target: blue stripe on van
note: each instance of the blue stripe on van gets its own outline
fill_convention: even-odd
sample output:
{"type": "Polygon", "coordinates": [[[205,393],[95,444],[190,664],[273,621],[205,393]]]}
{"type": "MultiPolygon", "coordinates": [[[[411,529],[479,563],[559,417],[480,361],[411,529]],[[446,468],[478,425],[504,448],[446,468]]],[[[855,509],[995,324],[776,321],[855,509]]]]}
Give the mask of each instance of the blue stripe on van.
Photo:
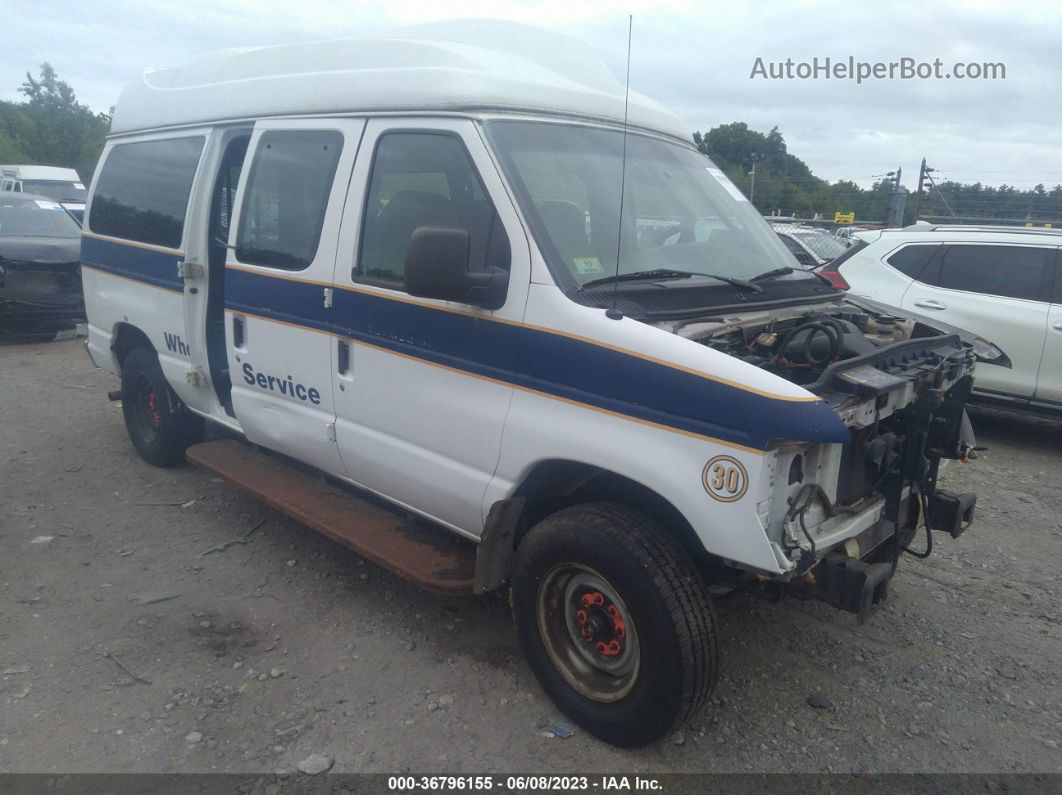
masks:
{"type": "Polygon", "coordinates": [[[85,265],[117,275],[141,281],[154,286],[183,292],[184,286],[182,280],[177,277],[177,264],[181,257],[176,254],[166,253],[134,245],[130,245],[83,235],[81,241],[81,260],[85,265]]]}
{"type": "Polygon", "coordinates": [[[229,268],[226,272],[226,306],[230,309],[337,334],[406,355],[643,420],[761,450],[773,438],[846,443],[850,435],[842,422],[824,401],[799,402],[776,399],[564,335],[444,311],[356,291],[336,289],[332,309],[324,308],[322,286],[229,268]]]}
{"type": "MultiPolygon", "coordinates": [[[[336,289],[332,310],[324,309],[322,286],[230,268],[226,270],[226,308],[343,336],[433,363],[673,428],[760,450],[773,438],[826,442],[848,442],[848,430],[824,401],[798,402],[776,399],[564,335],[445,311],[356,291],[336,289]]],[[[183,291],[183,282],[176,276],[179,255],[87,236],[82,237],[82,261],[88,266],[170,290],[183,291]]]]}

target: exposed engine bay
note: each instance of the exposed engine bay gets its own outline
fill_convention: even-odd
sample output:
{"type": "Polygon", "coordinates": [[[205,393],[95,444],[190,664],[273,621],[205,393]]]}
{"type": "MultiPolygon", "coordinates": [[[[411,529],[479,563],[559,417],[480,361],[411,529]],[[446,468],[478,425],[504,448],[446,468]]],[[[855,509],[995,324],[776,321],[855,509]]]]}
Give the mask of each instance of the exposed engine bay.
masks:
{"type": "Polygon", "coordinates": [[[849,428],[850,441],[844,444],[815,444],[785,439],[772,440],[765,461],[769,481],[756,508],[788,582],[863,618],[884,596],[897,559],[904,550],[922,558],[932,550],[932,530],[943,530],[957,538],[972,522],[975,494],[951,494],[936,487],[942,459],[966,459],[975,442],[964,407],[972,386],[975,360],[990,344],[975,345],[969,334],[925,320],[888,314],[888,308],[843,297],[828,303],[759,310],[677,323],[671,331],[798,384],[823,398],[849,428]],[[920,525],[926,528],[924,552],[910,548],[920,525]]]}
{"type": "MultiPolygon", "coordinates": [[[[941,338],[945,332],[916,320],[866,310],[845,300],[812,309],[806,306],[752,312],[735,317],[689,322],[675,328],[675,332],[804,386],[824,396],[829,390],[820,384],[824,371],[833,364],[878,353],[898,343],[918,339],[941,338]]],[[[903,362],[877,368],[883,372],[904,372],[908,358],[903,362]]]]}

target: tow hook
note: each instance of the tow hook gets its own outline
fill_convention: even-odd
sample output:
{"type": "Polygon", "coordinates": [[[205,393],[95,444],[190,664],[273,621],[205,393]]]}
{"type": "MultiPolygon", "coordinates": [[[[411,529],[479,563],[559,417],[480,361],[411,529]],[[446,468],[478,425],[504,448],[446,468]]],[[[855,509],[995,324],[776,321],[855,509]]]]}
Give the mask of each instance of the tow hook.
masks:
{"type": "Polygon", "coordinates": [[[944,531],[949,533],[953,539],[957,538],[972,524],[977,497],[975,493],[967,493],[957,494],[942,490],[936,490],[929,500],[927,523],[932,530],[944,531]]]}
{"type": "Polygon", "coordinates": [[[813,571],[815,578],[811,587],[815,597],[839,609],[854,613],[857,617],[857,624],[863,624],[875,612],[887,596],[889,583],[893,574],[893,566],[889,563],[868,563],[841,553],[828,554],[813,571]]]}

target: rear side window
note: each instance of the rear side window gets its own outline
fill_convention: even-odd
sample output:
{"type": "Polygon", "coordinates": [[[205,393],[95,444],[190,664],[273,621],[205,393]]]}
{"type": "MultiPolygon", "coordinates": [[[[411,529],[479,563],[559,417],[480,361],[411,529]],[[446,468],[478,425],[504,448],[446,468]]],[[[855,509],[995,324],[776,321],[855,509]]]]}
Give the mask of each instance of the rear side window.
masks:
{"type": "Polygon", "coordinates": [[[92,232],[138,242],[176,249],[180,247],[191,188],[205,140],[203,136],[189,137],[121,144],[112,148],[99,175],[94,192],[88,226],[92,232]]]}
{"type": "Polygon", "coordinates": [[[901,248],[886,258],[886,262],[892,267],[912,279],[918,279],[922,273],[940,244],[912,244],[901,248]]]}
{"type": "Polygon", "coordinates": [[[1018,246],[953,245],[948,248],[941,261],[937,285],[944,288],[1022,299],[1047,301],[1044,291],[1046,270],[1055,249],[1018,246]]]}
{"type": "Polygon", "coordinates": [[[422,226],[460,228],[469,232],[469,268],[474,270],[505,259],[498,253],[509,246],[497,214],[460,139],[452,135],[436,133],[389,133],[380,138],[375,154],[365,212],[359,264],[353,276],[400,287],[403,283],[405,259],[413,231],[422,226]]]}
{"type": "Polygon", "coordinates": [[[343,143],[342,133],[332,130],[274,130],[263,134],[253,161],[241,211],[236,243],[236,253],[239,261],[289,270],[300,270],[308,267],[316,255],[328,201],[343,143]]]}

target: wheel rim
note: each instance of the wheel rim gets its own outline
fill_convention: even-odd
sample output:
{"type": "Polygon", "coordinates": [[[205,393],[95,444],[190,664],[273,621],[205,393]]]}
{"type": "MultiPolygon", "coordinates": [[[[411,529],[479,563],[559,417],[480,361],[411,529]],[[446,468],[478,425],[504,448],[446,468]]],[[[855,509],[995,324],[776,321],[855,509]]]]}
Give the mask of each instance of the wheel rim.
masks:
{"type": "Polygon", "coordinates": [[[635,685],[640,667],[640,651],[635,627],[624,602],[604,577],[592,569],[578,564],[568,563],[554,567],[541,582],[538,593],[537,615],[540,634],[552,663],[568,683],[583,696],[599,702],[612,702],[625,697],[635,685]]]}
{"type": "Polygon", "coordinates": [[[133,400],[134,415],[140,435],[148,443],[155,441],[158,437],[161,421],[160,399],[154,387],[148,379],[143,378],[138,381],[133,400]]]}

